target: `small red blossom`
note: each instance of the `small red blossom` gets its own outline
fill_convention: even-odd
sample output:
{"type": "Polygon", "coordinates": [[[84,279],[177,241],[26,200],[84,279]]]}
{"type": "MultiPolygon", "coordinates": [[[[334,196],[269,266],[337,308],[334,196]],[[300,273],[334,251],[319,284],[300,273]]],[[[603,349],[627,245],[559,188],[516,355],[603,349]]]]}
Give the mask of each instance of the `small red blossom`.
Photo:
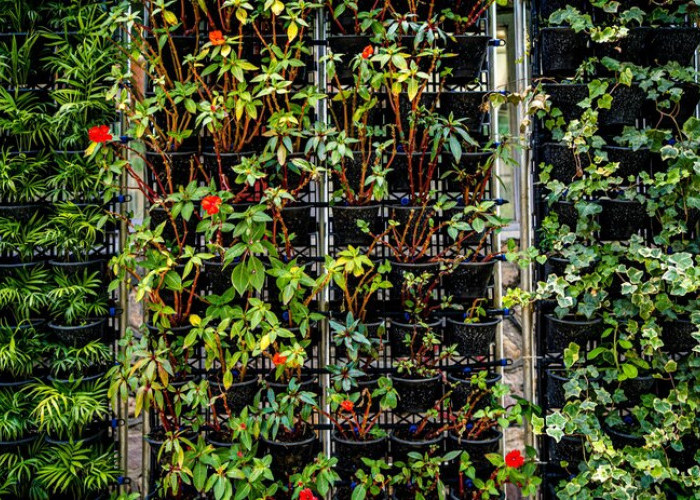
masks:
{"type": "Polygon", "coordinates": [[[243,453],[240,451],[238,451],[237,454],[238,458],[243,458],[243,453]]]}
{"type": "Polygon", "coordinates": [[[278,353],[276,353],[273,357],[273,363],[277,366],[281,365],[285,363],[287,359],[287,357],[282,355],[278,353]]]}
{"type": "Polygon", "coordinates": [[[514,450],[510,452],[505,456],[505,462],[506,466],[513,468],[519,468],[523,466],[525,461],[519,450],[514,450]]]}
{"type": "Polygon", "coordinates": [[[88,130],[89,140],[96,143],[103,143],[112,140],[112,136],[110,133],[110,128],[106,125],[101,125],[99,126],[94,126],[88,130]]]}
{"type": "Polygon", "coordinates": [[[367,45],[364,49],[362,53],[362,57],[363,59],[367,59],[371,57],[373,55],[374,51],[372,46],[371,45],[367,45]]]}
{"type": "Polygon", "coordinates": [[[348,412],[352,412],[354,409],[354,404],[353,402],[349,400],[344,400],[340,405],[344,411],[348,412]]]}
{"type": "Polygon", "coordinates": [[[314,500],[315,498],[312,492],[309,488],[306,488],[301,491],[299,496],[299,500],[314,500]]]}
{"type": "Polygon", "coordinates": [[[245,423],[241,423],[240,425],[240,429],[245,430],[247,429],[247,425],[245,423]]]}
{"type": "Polygon", "coordinates": [[[212,45],[217,46],[223,45],[225,43],[225,39],[221,31],[217,30],[209,32],[209,39],[212,45]]]}
{"type": "Polygon", "coordinates": [[[208,215],[213,215],[219,213],[219,208],[222,202],[221,197],[213,195],[209,195],[202,199],[202,208],[206,211],[208,215]]]}

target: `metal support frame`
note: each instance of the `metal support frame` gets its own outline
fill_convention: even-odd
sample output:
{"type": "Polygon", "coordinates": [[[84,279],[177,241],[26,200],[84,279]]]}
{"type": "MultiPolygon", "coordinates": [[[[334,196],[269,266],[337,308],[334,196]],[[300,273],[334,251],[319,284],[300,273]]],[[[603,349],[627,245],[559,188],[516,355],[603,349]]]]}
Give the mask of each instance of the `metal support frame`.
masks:
{"type": "MultiPolygon", "coordinates": [[[[317,242],[318,256],[323,257],[327,256],[330,250],[329,243],[329,182],[327,172],[322,171],[317,183],[318,193],[318,238],[317,242]]],[[[326,92],[326,65],[324,59],[326,55],[326,41],[325,9],[319,9],[316,15],[314,30],[314,39],[318,41],[314,49],[315,62],[314,84],[319,91],[326,92]]],[[[323,318],[319,323],[321,333],[319,359],[319,368],[325,368],[330,360],[330,344],[329,317],[325,313],[323,318]]],[[[329,374],[324,372],[320,375],[321,383],[320,403],[325,413],[330,414],[330,410],[325,391],[329,384],[330,380],[329,374]]],[[[330,295],[329,284],[320,292],[318,301],[320,312],[324,313],[328,312],[330,295]]],[[[320,100],[316,110],[316,118],[319,123],[327,123],[327,97],[320,100]]],[[[327,457],[331,455],[331,447],[330,430],[320,430],[324,453],[327,457]]],[[[328,419],[322,415],[319,422],[323,429],[327,429],[328,419]]]]}
{"type": "MultiPolygon", "coordinates": [[[[521,171],[520,194],[520,250],[525,251],[532,245],[532,212],[531,187],[532,179],[530,161],[530,128],[524,131],[520,132],[521,142],[517,155],[521,171]]],[[[531,79],[528,47],[527,12],[526,0],[513,0],[514,14],[515,48],[515,75],[517,92],[522,94],[529,89],[531,79]]],[[[533,318],[531,306],[527,304],[522,307],[521,318],[523,344],[522,348],[523,370],[523,396],[527,400],[535,403],[534,378],[535,363],[533,318]]],[[[524,292],[531,292],[533,288],[532,266],[521,267],[520,286],[524,292]]],[[[534,446],[534,437],[530,423],[525,422],[525,445],[534,446]]],[[[519,126],[526,114],[525,103],[520,102],[516,109],[516,122],[519,126]]]]}
{"type": "MultiPolygon", "coordinates": [[[[502,309],[502,262],[498,260],[494,272],[493,307],[497,309],[502,309]]],[[[492,43],[489,47],[489,90],[496,90],[496,77],[498,44],[492,43]]],[[[488,10],[487,33],[492,39],[496,39],[498,32],[497,3],[493,2],[488,10]]],[[[501,162],[497,159],[494,166],[494,176],[491,180],[491,197],[497,199],[501,199],[501,188],[499,180],[501,172],[501,162]]],[[[490,133],[491,139],[495,144],[500,141],[498,109],[491,107],[490,120],[490,133]]],[[[503,359],[503,320],[497,326],[495,341],[495,359],[503,359]]],[[[499,231],[492,238],[493,252],[499,252],[501,247],[501,237],[499,231]]],[[[499,444],[499,450],[500,454],[505,454],[505,439],[500,439],[499,444]]],[[[504,366],[498,366],[497,371],[503,378],[504,374],[504,366]]],[[[496,214],[500,216],[501,206],[496,205],[496,214]]]]}

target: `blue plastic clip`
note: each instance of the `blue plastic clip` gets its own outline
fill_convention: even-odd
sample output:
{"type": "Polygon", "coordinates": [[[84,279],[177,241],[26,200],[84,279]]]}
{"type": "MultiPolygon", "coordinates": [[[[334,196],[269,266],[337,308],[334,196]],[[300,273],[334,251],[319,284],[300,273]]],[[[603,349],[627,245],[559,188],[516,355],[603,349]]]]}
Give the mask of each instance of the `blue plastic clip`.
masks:
{"type": "Polygon", "coordinates": [[[353,481],[354,482],[351,482],[350,487],[353,491],[356,488],[357,484],[357,483],[353,481]]]}
{"type": "Polygon", "coordinates": [[[403,206],[407,206],[410,202],[409,198],[407,197],[402,197],[400,201],[401,205],[403,206]]]}
{"type": "Polygon", "coordinates": [[[129,136],[120,136],[119,138],[121,143],[124,144],[126,144],[131,140],[129,136]]]}
{"type": "Polygon", "coordinates": [[[416,433],[418,429],[417,425],[413,424],[409,427],[409,431],[411,434],[415,434],[416,433]]]}
{"type": "Polygon", "coordinates": [[[283,319],[283,320],[288,321],[289,319],[289,313],[288,311],[284,311],[282,315],[283,319]]]}
{"type": "Polygon", "coordinates": [[[496,47],[505,46],[506,42],[505,40],[499,39],[492,39],[490,40],[489,41],[489,45],[492,46],[496,47]]]}
{"type": "Polygon", "coordinates": [[[464,369],[463,367],[463,373],[469,373],[473,370],[469,367],[465,367],[464,369]]]}
{"type": "Polygon", "coordinates": [[[508,364],[508,360],[504,359],[500,359],[502,360],[499,360],[499,365],[503,367],[507,366],[508,364]]]}
{"type": "Polygon", "coordinates": [[[126,200],[126,196],[122,194],[121,194],[117,196],[117,202],[120,203],[124,203],[126,200]]]}
{"type": "Polygon", "coordinates": [[[510,315],[510,309],[508,308],[504,308],[503,311],[503,316],[506,317],[510,315]]]}
{"type": "Polygon", "coordinates": [[[114,430],[115,429],[118,427],[118,419],[114,418],[111,421],[111,426],[114,430]]]}
{"type": "Polygon", "coordinates": [[[114,307],[110,307],[109,310],[109,316],[111,317],[115,317],[116,315],[116,308],[114,307]]]}
{"type": "Polygon", "coordinates": [[[117,480],[117,484],[119,485],[123,485],[125,482],[125,477],[123,476],[118,476],[117,480]]]}

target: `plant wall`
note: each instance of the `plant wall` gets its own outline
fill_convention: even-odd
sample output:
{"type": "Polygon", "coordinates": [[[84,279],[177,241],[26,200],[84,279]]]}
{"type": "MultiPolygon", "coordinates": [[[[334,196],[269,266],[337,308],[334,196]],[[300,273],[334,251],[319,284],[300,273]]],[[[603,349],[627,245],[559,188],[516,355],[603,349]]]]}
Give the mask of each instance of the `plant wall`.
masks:
{"type": "Polygon", "coordinates": [[[505,461],[498,451],[504,429],[521,421],[527,406],[501,404],[508,387],[500,383],[493,346],[500,310],[493,302],[492,275],[500,254],[491,239],[504,225],[491,194],[496,159],[508,162],[509,146],[490,142],[488,82],[484,68],[490,37],[483,34],[489,2],[306,2],[209,0],[166,2],[162,0],[126,3],[111,10],[109,26],[130,40],[120,50],[131,64],[115,69],[109,97],[125,115],[129,127],[124,141],[94,139],[87,153],[102,165],[102,181],[116,188],[124,172],[149,205],[144,221],[129,218],[128,246],[111,263],[147,311],[147,322],[126,334],[119,363],[112,371],[111,395],[134,396],[136,414],[148,417],[152,498],[315,498],[332,492],[339,498],[443,498],[449,494],[461,499],[503,496],[506,483],[519,484],[527,493],[538,483],[532,450],[512,450],[505,461]],[[318,18],[326,20],[321,31],[315,30],[318,18]]]}
{"type": "Polygon", "coordinates": [[[112,66],[119,56],[112,41],[98,34],[107,14],[106,3],[84,1],[42,2],[3,0],[0,4],[0,497],[15,499],[102,499],[119,478],[112,443],[112,413],[108,396],[109,383],[106,373],[114,361],[115,303],[108,289],[107,260],[116,250],[115,224],[109,213],[115,209],[110,197],[103,197],[98,163],[84,156],[83,150],[116,120],[113,105],[105,101],[112,66]]]}
{"type": "Polygon", "coordinates": [[[539,282],[534,297],[538,302],[541,400],[547,408],[545,419],[534,422],[543,434],[541,445],[547,463],[545,495],[561,498],[696,498],[698,483],[698,380],[697,358],[700,316],[698,312],[698,218],[700,181],[697,156],[699,122],[694,113],[700,97],[693,57],[700,41],[700,29],[696,28],[698,6],[693,2],[598,2],[538,2],[532,14],[538,31],[534,43],[538,89],[548,99],[535,129],[538,210],[539,282]]]}

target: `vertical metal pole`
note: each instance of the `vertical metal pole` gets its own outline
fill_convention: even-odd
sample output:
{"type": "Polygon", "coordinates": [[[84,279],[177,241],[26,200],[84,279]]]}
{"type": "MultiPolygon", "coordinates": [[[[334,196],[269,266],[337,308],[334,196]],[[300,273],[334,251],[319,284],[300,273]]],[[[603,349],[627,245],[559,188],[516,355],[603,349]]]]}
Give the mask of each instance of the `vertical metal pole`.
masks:
{"type": "MultiPolygon", "coordinates": [[[[489,90],[496,90],[497,70],[497,56],[498,46],[493,42],[489,48],[489,90]]],[[[502,305],[502,262],[498,261],[495,267],[494,278],[494,307],[500,309],[502,305]]],[[[492,39],[496,39],[498,31],[497,14],[497,3],[493,2],[489,8],[488,23],[488,34],[492,39]]],[[[491,181],[491,197],[495,199],[501,198],[501,192],[499,179],[501,171],[501,162],[497,159],[494,166],[494,174],[491,181]]],[[[500,141],[498,109],[491,107],[490,120],[491,127],[490,134],[493,143],[496,144],[500,141]]],[[[503,359],[503,320],[497,326],[495,346],[495,355],[497,359],[503,359]]],[[[493,252],[499,252],[501,247],[501,237],[499,231],[492,238],[493,252]]],[[[499,446],[501,454],[505,453],[505,439],[501,439],[499,446]]],[[[496,205],[496,215],[500,215],[501,207],[496,205]]],[[[502,366],[497,369],[500,376],[504,375],[502,366]]]]}
{"type": "MultiPolygon", "coordinates": [[[[317,184],[318,192],[318,218],[319,222],[318,245],[318,255],[324,257],[329,254],[329,183],[327,173],[322,171],[317,184]]],[[[323,59],[326,54],[326,44],[325,9],[318,9],[314,30],[315,45],[314,49],[316,70],[314,76],[314,83],[321,92],[327,91],[326,80],[326,66],[323,59]]],[[[320,323],[321,333],[319,360],[320,367],[324,368],[328,365],[330,357],[329,326],[329,318],[325,316],[320,323]]],[[[320,402],[324,412],[329,413],[329,407],[326,398],[326,392],[330,379],[328,373],[321,373],[320,378],[321,386],[320,402]]],[[[323,98],[319,102],[316,112],[317,121],[321,123],[327,123],[327,99],[323,98]]],[[[321,292],[319,298],[319,307],[321,313],[329,313],[329,288],[325,287],[321,292]]],[[[324,429],[321,433],[324,454],[329,457],[331,453],[330,431],[324,429]]],[[[328,424],[327,417],[321,416],[319,420],[320,424],[328,424]]]]}
{"type": "MultiPolygon", "coordinates": [[[[521,134],[521,148],[518,153],[518,162],[521,169],[520,198],[520,247],[523,251],[528,249],[531,244],[531,228],[532,222],[530,189],[532,180],[531,175],[529,143],[529,130],[521,134]]],[[[523,92],[528,89],[530,85],[527,43],[527,9],[524,0],[514,0],[515,55],[516,59],[516,87],[518,92],[523,92]]],[[[521,316],[523,347],[522,351],[523,365],[523,390],[525,399],[534,402],[534,371],[535,365],[532,311],[530,305],[524,305],[521,316]]],[[[532,272],[531,265],[521,269],[520,286],[523,291],[528,292],[532,291],[532,272]]],[[[525,443],[529,446],[534,445],[534,438],[530,424],[525,422],[525,443]]],[[[516,110],[516,121],[519,126],[525,115],[525,105],[521,103],[516,110]]]]}

